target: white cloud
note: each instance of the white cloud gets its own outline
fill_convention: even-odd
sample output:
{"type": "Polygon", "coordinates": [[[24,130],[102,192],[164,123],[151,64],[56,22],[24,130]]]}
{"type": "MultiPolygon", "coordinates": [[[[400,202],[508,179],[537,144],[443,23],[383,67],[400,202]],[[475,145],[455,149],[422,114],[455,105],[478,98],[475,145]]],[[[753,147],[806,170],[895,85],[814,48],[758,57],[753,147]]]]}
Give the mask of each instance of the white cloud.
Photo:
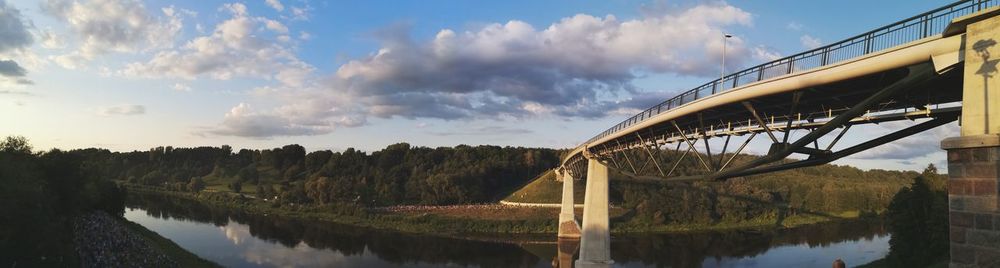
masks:
{"type": "Polygon", "coordinates": [[[189,92],[193,89],[190,86],[182,83],[175,83],[172,88],[177,91],[189,92]]]}
{"type": "Polygon", "coordinates": [[[333,129],[333,124],[318,124],[314,122],[305,121],[297,119],[294,114],[283,114],[280,112],[258,112],[251,110],[250,105],[244,103],[240,103],[225,114],[223,121],[219,126],[195,133],[200,135],[207,134],[227,136],[235,136],[257,138],[265,138],[277,136],[291,136],[316,135],[330,133],[333,129]]]}
{"type": "MultiPolygon", "coordinates": [[[[638,19],[620,20],[613,16],[599,17],[581,14],[565,18],[544,28],[538,28],[521,21],[489,24],[477,29],[462,31],[443,29],[430,41],[411,40],[408,29],[396,27],[377,32],[382,48],[366,57],[351,60],[340,66],[334,74],[322,80],[310,79],[311,66],[284,62],[278,67],[291,67],[271,77],[282,82],[279,87],[258,89],[257,93],[284,104],[267,111],[246,112],[248,108],[239,106],[229,113],[220,125],[201,133],[255,137],[323,134],[337,127],[357,126],[366,123],[368,117],[434,118],[452,120],[476,118],[505,119],[544,115],[592,118],[635,111],[666,99],[669,92],[648,92],[637,90],[630,82],[641,73],[666,73],[697,76],[717,74],[717,63],[722,54],[724,26],[751,26],[752,15],[738,8],[723,4],[704,4],[676,12],[638,19]]],[[[148,64],[130,67],[164,66],[144,71],[151,74],[188,74],[177,69],[190,69],[184,65],[201,61],[178,54],[159,56],[148,64]],[[178,58],[160,63],[157,58],[178,58]]],[[[752,54],[739,36],[729,39],[727,61],[737,67],[750,58],[752,54]]],[[[221,69],[232,74],[242,64],[221,69]]],[[[263,75],[272,74],[281,68],[268,67],[263,75]]],[[[228,30],[219,30],[212,36],[228,36],[228,30]]],[[[242,58],[224,62],[240,62],[242,58]]]]}
{"type": "Polygon", "coordinates": [[[776,60],[782,58],[782,55],[778,52],[770,48],[762,46],[756,46],[751,49],[754,58],[761,62],[768,62],[776,60]]]}
{"type": "Polygon", "coordinates": [[[292,7],[291,9],[292,15],[292,19],[297,20],[308,20],[310,16],[309,12],[311,8],[307,6],[303,7],[292,7]]]}
{"type": "Polygon", "coordinates": [[[156,78],[171,78],[194,79],[204,76],[220,80],[227,80],[236,77],[242,77],[276,79],[291,85],[301,85],[303,80],[312,73],[313,67],[297,58],[291,49],[283,46],[277,41],[286,35],[272,36],[261,33],[257,29],[265,28],[278,32],[288,32],[287,28],[279,22],[261,17],[253,17],[248,14],[247,9],[243,4],[236,3],[223,5],[223,10],[227,10],[232,17],[218,24],[212,33],[194,38],[178,49],[160,51],[146,62],[135,62],[127,64],[120,73],[129,76],[156,78]]]}
{"type": "Polygon", "coordinates": [[[97,110],[99,115],[104,116],[127,115],[139,115],[144,114],[146,110],[144,106],[140,105],[118,105],[114,106],[99,107],[97,110]]]}
{"type": "Polygon", "coordinates": [[[280,22],[274,20],[266,19],[265,22],[267,28],[275,32],[284,34],[289,32],[288,28],[283,24],[280,22]]]}
{"type": "Polygon", "coordinates": [[[299,38],[299,39],[304,40],[309,40],[313,37],[312,36],[309,32],[304,31],[300,31],[299,38]]]}
{"type": "MultiPolygon", "coordinates": [[[[879,146],[857,154],[852,158],[863,159],[880,159],[903,160],[910,160],[922,157],[933,153],[944,152],[940,147],[940,141],[946,138],[951,137],[959,136],[959,127],[957,123],[948,124],[887,144],[879,146]]],[[[891,122],[878,125],[886,132],[905,128],[915,124],[912,122],[891,122]]]]}
{"type": "Polygon", "coordinates": [[[795,31],[802,31],[800,30],[804,29],[804,25],[801,24],[793,21],[794,22],[789,22],[786,26],[787,29],[795,31]]]}
{"type": "Polygon", "coordinates": [[[41,40],[42,47],[49,49],[61,49],[66,47],[66,42],[64,38],[57,34],[53,33],[51,29],[47,29],[39,32],[39,36],[41,40]]]}
{"type": "MultiPolygon", "coordinates": [[[[678,13],[635,20],[619,20],[613,16],[600,18],[582,14],[566,18],[541,30],[524,22],[512,21],[502,24],[490,24],[478,30],[458,32],[448,29],[441,30],[432,41],[421,43],[409,39],[406,33],[393,32],[383,33],[383,48],[367,58],[349,61],[338,69],[331,88],[376,101],[378,105],[369,105],[372,114],[387,117],[398,115],[408,117],[425,113],[412,109],[431,109],[441,112],[439,118],[456,118],[477,115],[517,115],[526,113],[527,101],[553,108],[558,114],[572,116],[602,116],[606,110],[596,114],[580,110],[596,105],[600,94],[634,92],[630,83],[636,72],[671,73],[685,75],[715,75],[723,44],[720,36],[724,25],[750,25],[752,15],[729,5],[700,5],[678,13]],[[443,106],[417,105],[416,99],[443,106]]],[[[748,58],[742,39],[735,37],[730,40],[730,61],[735,67],[748,58]]],[[[426,113],[431,118],[436,113],[426,113]]]]}
{"type": "Polygon", "coordinates": [[[174,38],[180,31],[183,25],[181,19],[172,7],[163,9],[163,17],[155,16],[147,12],[142,2],[131,0],[97,0],[81,1],[59,0],[47,0],[42,3],[42,12],[66,23],[79,42],[79,49],[70,54],[54,57],[57,63],[72,68],[80,67],[82,61],[90,60],[97,56],[111,52],[134,52],[172,46],[174,38]]]}
{"type": "Polygon", "coordinates": [[[813,37],[809,35],[804,35],[800,37],[800,42],[802,46],[808,49],[813,49],[822,46],[822,42],[820,39],[813,37]]]}
{"type": "Polygon", "coordinates": [[[284,5],[278,0],[266,0],[267,5],[280,12],[284,10],[284,5]]]}

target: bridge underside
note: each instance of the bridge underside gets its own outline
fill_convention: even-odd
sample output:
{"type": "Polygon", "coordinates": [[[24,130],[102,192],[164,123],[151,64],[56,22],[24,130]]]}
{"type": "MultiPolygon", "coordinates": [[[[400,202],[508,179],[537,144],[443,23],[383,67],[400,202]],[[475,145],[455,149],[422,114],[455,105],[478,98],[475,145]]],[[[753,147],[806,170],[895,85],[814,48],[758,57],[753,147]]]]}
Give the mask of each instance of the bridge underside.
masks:
{"type": "Polygon", "coordinates": [[[910,66],[867,75],[843,81],[721,105],[659,123],[589,148],[586,152],[566,162],[565,166],[576,174],[585,174],[586,157],[594,158],[636,180],[645,181],[686,181],[708,179],[722,179],[827,163],[846,156],[954,121],[958,118],[961,108],[955,103],[962,100],[962,64],[941,73],[936,72],[930,62],[910,66]],[[835,152],[830,150],[853,125],[905,120],[915,120],[921,118],[933,119],[882,137],[871,137],[870,141],[835,152]],[[753,139],[764,139],[772,144],[767,156],[757,158],[738,157],[753,139]],[[676,168],[684,160],[695,160],[703,169],[695,172],[689,170],[681,171],[676,168]],[[806,159],[795,162],[782,161],[792,154],[803,154],[806,159]],[[809,132],[804,137],[792,139],[791,130],[803,130],[809,132]],[[834,138],[820,146],[819,139],[826,136],[834,138]],[[644,162],[635,161],[644,158],[644,162]]]}

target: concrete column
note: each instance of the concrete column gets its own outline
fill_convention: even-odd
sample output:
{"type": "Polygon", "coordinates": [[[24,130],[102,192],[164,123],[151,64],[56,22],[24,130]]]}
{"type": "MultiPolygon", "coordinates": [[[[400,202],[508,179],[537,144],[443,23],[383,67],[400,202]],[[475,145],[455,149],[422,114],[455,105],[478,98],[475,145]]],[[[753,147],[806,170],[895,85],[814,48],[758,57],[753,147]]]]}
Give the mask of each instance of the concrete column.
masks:
{"type": "Polygon", "coordinates": [[[576,267],[580,268],[597,267],[609,267],[614,263],[610,256],[610,234],[608,193],[609,187],[608,168],[597,160],[591,159],[588,162],[588,175],[586,185],[581,241],[580,256],[576,263],[576,267]]]}
{"type": "Polygon", "coordinates": [[[554,267],[565,268],[571,268],[573,264],[573,257],[579,247],[580,241],[579,239],[569,239],[559,238],[557,241],[557,246],[558,250],[556,258],[557,266],[554,265],[554,267]]]}
{"type": "Polygon", "coordinates": [[[966,34],[964,58],[963,104],[961,122],[961,136],[942,140],[942,148],[948,151],[950,245],[951,267],[1000,267],[1000,204],[998,199],[1000,176],[1000,104],[1000,79],[997,75],[997,64],[1000,60],[1000,18],[983,13],[966,17],[966,21],[971,21],[966,28],[966,34]]]}
{"type": "Polygon", "coordinates": [[[558,238],[580,238],[580,229],[578,224],[576,221],[574,211],[574,179],[571,173],[565,169],[561,171],[557,171],[557,176],[560,176],[563,182],[561,209],[559,217],[559,221],[558,238]]]}

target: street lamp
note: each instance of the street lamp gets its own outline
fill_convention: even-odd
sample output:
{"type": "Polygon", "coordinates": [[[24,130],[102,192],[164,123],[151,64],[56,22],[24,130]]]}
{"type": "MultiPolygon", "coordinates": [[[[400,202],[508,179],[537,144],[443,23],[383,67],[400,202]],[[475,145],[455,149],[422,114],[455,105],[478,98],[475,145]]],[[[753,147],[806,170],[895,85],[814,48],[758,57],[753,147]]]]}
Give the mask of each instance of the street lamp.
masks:
{"type": "Polygon", "coordinates": [[[719,89],[721,92],[722,88],[722,83],[724,82],[725,70],[725,61],[726,51],[727,39],[732,37],[732,35],[728,34],[724,34],[723,43],[723,47],[722,60],[720,76],[719,85],[719,89]]]}

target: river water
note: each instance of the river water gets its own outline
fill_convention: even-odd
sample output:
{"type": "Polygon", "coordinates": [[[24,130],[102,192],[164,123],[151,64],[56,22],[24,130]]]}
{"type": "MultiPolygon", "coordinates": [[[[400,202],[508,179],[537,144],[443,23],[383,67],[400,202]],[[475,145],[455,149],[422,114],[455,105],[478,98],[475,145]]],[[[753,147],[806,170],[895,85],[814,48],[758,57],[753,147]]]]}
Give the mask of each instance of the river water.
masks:
{"type": "MultiPolygon", "coordinates": [[[[228,267],[552,267],[571,258],[564,252],[573,252],[578,245],[570,243],[559,244],[550,236],[495,239],[461,239],[405,234],[319,222],[250,215],[201,205],[195,202],[150,198],[128,201],[125,218],[158,233],[199,256],[228,267]]],[[[612,244],[612,257],[617,267],[828,267],[836,259],[843,259],[850,267],[883,258],[888,252],[889,235],[881,223],[861,221],[822,224],[787,230],[710,232],[691,234],[651,234],[614,236],[612,244]]]]}

